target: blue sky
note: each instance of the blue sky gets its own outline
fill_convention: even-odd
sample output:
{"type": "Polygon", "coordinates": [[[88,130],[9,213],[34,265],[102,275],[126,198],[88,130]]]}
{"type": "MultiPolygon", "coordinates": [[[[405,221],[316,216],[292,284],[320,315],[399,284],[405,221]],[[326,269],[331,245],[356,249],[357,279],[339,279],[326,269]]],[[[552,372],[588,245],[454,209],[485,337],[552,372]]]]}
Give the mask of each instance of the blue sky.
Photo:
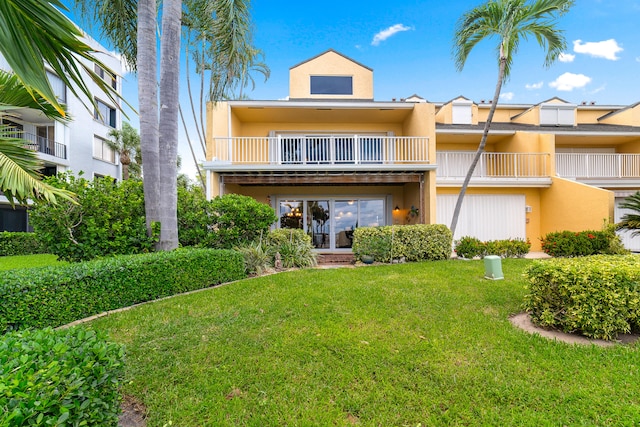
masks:
{"type": "MultiPolygon", "coordinates": [[[[319,2],[272,0],[253,0],[252,5],[255,45],[264,51],[266,64],[271,68],[271,78],[265,82],[257,75],[255,91],[246,93],[251,99],[262,100],[284,99],[288,94],[288,73],[290,67],[332,48],[374,70],[374,96],[377,101],[405,98],[415,93],[432,102],[443,102],[462,95],[476,102],[492,98],[497,76],[497,63],[495,55],[496,40],[483,41],[471,53],[462,72],[455,71],[452,53],[452,40],[456,22],[463,13],[478,5],[482,1],[445,1],[413,0],[396,2],[328,0],[319,2]]],[[[640,101],[640,32],[636,29],[640,18],[640,0],[578,0],[570,12],[559,20],[558,27],[563,29],[568,45],[566,55],[549,68],[544,67],[544,50],[533,40],[523,42],[515,59],[510,79],[502,89],[501,103],[537,103],[556,96],[573,103],[590,102],[605,104],[627,105],[640,101]]],[[[124,95],[133,105],[137,105],[137,88],[135,76],[127,75],[123,88],[124,95]]],[[[183,171],[194,174],[190,155],[182,131],[180,152],[184,161],[183,171]]],[[[89,30],[90,35],[100,41],[99,33],[89,30]]],[[[130,121],[137,127],[137,117],[130,121]]]]}
{"type": "MultiPolygon", "coordinates": [[[[288,95],[288,68],[329,48],[334,49],[374,69],[374,87],[376,101],[407,97],[415,93],[431,101],[447,101],[459,95],[463,95],[477,102],[492,97],[497,75],[497,65],[494,52],[495,40],[483,42],[472,52],[463,71],[456,72],[452,57],[452,40],[456,22],[461,14],[481,3],[474,1],[457,1],[439,2],[423,0],[401,1],[393,3],[376,1],[343,1],[327,0],[321,3],[276,1],[253,1],[256,45],[264,50],[273,75],[266,83],[260,82],[250,96],[254,99],[279,99],[288,95]]],[[[556,96],[575,103],[595,101],[600,104],[629,104],[640,101],[637,79],[640,69],[640,32],[636,29],[640,18],[640,0],[578,0],[573,9],[559,21],[559,27],[564,30],[568,45],[567,55],[548,69],[544,67],[544,52],[533,39],[522,43],[514,62],[511,78],[503,89],[502,102],[519,103],[535,103],[556,96]]]]}

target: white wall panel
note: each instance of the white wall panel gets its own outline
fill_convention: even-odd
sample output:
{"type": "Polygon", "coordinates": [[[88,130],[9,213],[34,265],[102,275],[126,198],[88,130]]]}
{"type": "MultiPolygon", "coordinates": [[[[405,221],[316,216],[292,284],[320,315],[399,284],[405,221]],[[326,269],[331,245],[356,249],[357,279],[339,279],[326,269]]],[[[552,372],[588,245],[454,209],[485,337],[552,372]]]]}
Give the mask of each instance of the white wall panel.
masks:
{"type": "MultiPolygon", "coordinates": [[[[454,239],[455,240],[465,236],[473,236],[483,241],[515,238],[526,239],[525,195],[465,195],[454,239]]],[[[450,226],[458,194],[453,195],[437,195],[437,222],[450,226]]]]}
{"type": "MultiPolygon", "coordinates": [[[[633,237],[631,236],[632,232],[630,231],[618,231],[618,234],[621,238],[622,242],[626,248],[632,251],[636,252],[640,252],[640,236],[633,237]]],[[[619,208],[619,205],[624,202],[625,198],[615,198],[615,210],[614,215],[616,223],[620,221],[623,215],[627,213],[634,213],[632,210],[619,208]]]]}

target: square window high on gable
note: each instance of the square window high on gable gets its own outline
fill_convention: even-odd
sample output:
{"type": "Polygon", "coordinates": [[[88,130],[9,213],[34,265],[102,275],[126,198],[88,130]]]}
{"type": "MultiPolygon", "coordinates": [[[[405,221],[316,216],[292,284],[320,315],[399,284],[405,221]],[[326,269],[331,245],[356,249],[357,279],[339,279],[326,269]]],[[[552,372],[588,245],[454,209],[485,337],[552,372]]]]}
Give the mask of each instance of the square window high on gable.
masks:
{"type": "Polygon", "coordinates": [[[310,76],[310,83],[311,95],[353,95],[353,81],[351,76],[310,76]]]}

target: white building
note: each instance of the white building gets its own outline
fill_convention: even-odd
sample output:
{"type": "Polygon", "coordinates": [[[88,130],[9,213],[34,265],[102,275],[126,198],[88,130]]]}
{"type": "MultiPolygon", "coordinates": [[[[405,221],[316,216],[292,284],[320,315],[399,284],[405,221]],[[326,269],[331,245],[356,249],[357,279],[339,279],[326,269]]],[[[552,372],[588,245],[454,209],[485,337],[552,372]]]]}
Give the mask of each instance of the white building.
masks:
{"type": "MultiPolygon", "coordinates": [[[[52,87],[59,100],[67,106],[67,111],[71,118],[71,122],[63,123],[50,120],[37,110],[23,108],[5,111],[0,111],[0,124],[8,125],[20,132],[20,136],[29,142],[29,147],[38,153],[38,157],[44,162],[43,174],[49,176],[61,172],[70,171],[76,175],[81,171],[86,179],[103,176],[112,176],[120,181],[122,173],[118,155],[108,148],[104,142],[112,129],[121,129],[121,113],[87,75],[85,82],[95,98],[99,111],[95,111],[88,100],[77,98],[52,71],[48,73],[52,87]]],[[[85,42],[94,49],[99,60],[113,71],[115,76],[95,65],[93,70],[121,94],[121,78],[123,66],[120,58],[108,51],[94,40],[85,34],[85,42]]],[[[0,192],[0,231],[25,231],[29,228],[26,210],[16,206],[15,210],[11,208],[6,198],[0,192]]],[[[5,59],[0,54],[0,70],[12,71],[5,59]]]]}

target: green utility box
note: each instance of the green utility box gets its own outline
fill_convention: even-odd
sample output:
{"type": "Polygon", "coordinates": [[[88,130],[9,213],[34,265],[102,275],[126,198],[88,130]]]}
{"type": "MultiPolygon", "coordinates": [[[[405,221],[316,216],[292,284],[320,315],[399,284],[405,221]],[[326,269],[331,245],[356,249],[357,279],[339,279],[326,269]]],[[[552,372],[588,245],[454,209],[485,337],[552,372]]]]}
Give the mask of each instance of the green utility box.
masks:
{"type": "Polygon", "coordinates": [[[485,273],[485,278],[493,280],[499,280],[504,279],[501,263],[501,257],[494,255],[489,255],[484,257],[485,273]]]}

